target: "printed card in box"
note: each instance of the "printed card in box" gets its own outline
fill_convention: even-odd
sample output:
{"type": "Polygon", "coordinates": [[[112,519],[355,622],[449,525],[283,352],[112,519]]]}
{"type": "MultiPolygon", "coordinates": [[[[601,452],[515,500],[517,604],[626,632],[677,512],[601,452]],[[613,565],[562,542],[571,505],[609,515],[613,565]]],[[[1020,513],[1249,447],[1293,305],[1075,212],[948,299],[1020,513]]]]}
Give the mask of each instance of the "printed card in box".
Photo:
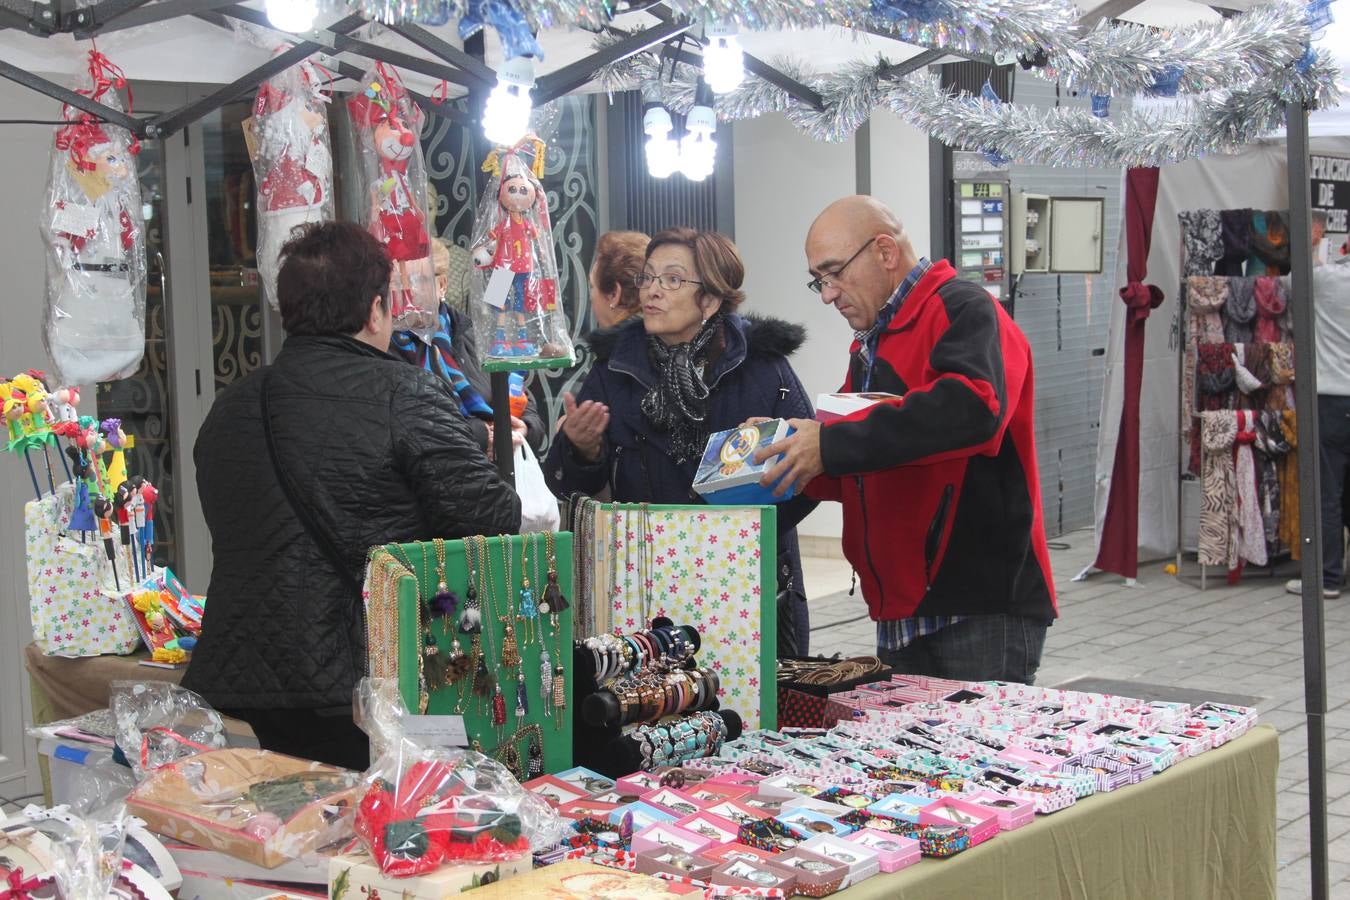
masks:
{"type": "Polygon", "coordinates": [[[795,494],[795,486],[789,486],[782,496],[774,496],[773,490],[759,486],[759,479],[780,459],[774,456],[757,465],[753,460],[755,452],[769,446],[791,434],[792,430],[786,420],[774,419],[752,425],[746,424],[710,435],[693,482],[693,490],[713,505],[756,505],[773,504],[790,499],[795,494]]]}
{"type": "Polygon", "coordinates": [[[799,848],[776,857],[768,863],[775,868],[792,874],[795,879],[794,894],[798,896],[815,897],[824,897],[835,893],[852,883],[848,867],[799,848]]]}
{"type": "Polygon", "coordinates": [[[525,789],[542,797],[555,807],[588,797],[590,793],[577,785],[562,781],[555,776],[545,775],[526,782],[522,785],[525,789]]]}
{"type": "Polygon", "coordinates": [[[990,791],[979,791],[964,796],[961,798],[972,804],[988,808],[995,813],[998,819],[1000,831],[1009,831],[1028,825],[1034,820],[1035,812],[1034,804],[1029,801],[1015,798],[990,791]]]}
{"type": "Polygon", "coordinates": [[[705,782],[705,786],[720,785],[747,787],[752,789],[750,793],[756,792],[758,784],[764,777],[752,773],[736,772],[729,772],[717,775],[705,782]]]}
{"type": "Polygon", "coordinates": [[[693,855],[716,842],[711,839],[686,830],[672,823],[659,822],[635,832],[632,842],[632,852],[638,853],[663,847],[677,849],[687,854],[693,855]]]}
{"type": "Polygon", "coordinates": [[[609,816],[620,804],[612,802],[605,802],[589,798],[584,798],[563,804],[558,807],[559,814],[566,818],[575,820],[585,818],[590,818],[607,821],[609,816]]]}
{"type": "Polygon", "coordinates": [[[708,860],[717,865],[740,859],[752,862],[770,860],[774,854],[736,841],[707,847],[699,854],[700,858],[708,860]]]}
{"type": "Polygon", "coordinates": [[[695,813],[707,805],[693,798],[688,792],[666,786],[642,795],[641,801],[659,807],[672,813],[678,818],[695,813]]]}
{"type": "MultiPolygon", "coordinates": [[[[765,818],[771,817],[770,813],[759,807],[747,805],[741,800],[727,800],[711,805],[704,811],[730,821],[739,826],[765,818]]],[[[781,807],[773,813],[781,812],[781,807]]]]}
{"type": "Polygon", "coordinates": [[[626,815],[631,814],[633,827],[635,831],[642,829],[654,824],[663,822],[674,823],[678,816],[659,807],[640,801],[618,807],[610,813],[609,821],[616,825],[622,822],[626,815]]]}
{"type": "Polygon", "coordinates": [[[665,877],[677,880],[685,878],[705,882],[709,879],[716,863],[701,856],[692,855],[673,847],[660,847],[655,849],[637,852],[635,862],[635,871],[640,873],[665,877]]]}
{"type": "Polygon", "coordinates": [[[921,813],[920,824],[930,824],[943,825],[954,824],[965,828],[970,833],[970,845],[974,846],[996,836],[999,831],[998,816],[994,810],[952,798],[942,798],[927,806],[921,813]]]}
{"type": "Polygon", "coordinates": [[[737,859],[724,864],[714,869],[711,878],[711,884],[715,886],[761,888],[776,888],[782,890],[787,897],[792,894],[796,879],[790,872],[777,869],[767,862],[754,862],[737,859]]]}
{"type": "MultiPolygon", "coordinates": [[[[843,886],[847,887],[879,873],[880,865],[878,854],[874,851],[848,839],[827,835],[820,835],[804,843],[799,852],[810,853],[847,868],[848,874],[843,886]]],[[[774,861],[781,864],[787,861],[780,857],[774,861]]]]}
{"type": "Polygon", "coordinates": [[[583,790],[589,795],[593,796],[605,793],[615,789],[615,781],[587,768],[578,766],[556,773],[555,777],[560,780],[574,785],[583,790]]]}
{"type": "Polygon", "coordinates": [[[711,780],[688,790],[690,796],[705,806],[755,794],[757,790],[756,785],[732,784],[720,783],[715,780],[711,780]]]}
{"type": "Polygon", "coordinates": [[[534,862],[529,852],[501,862],[444,866],[424,875],[405,878],[398,878],[384,874],[372,858],[363,849],[332,858],[329,862],[329,900],[364,900],[377,897],[396,898],[403,900],[441,900],[459,895],[463,892],[531,871],[534,862]]]}
{"type": "Polygon", "coordinates": [[[650,773],[639,771],[617,780],[615,790],[622,794],[638,797],[644,794],[661,787],[659,777],[655,776],[650,773]]]}
{"type": "Polygon", "coordinates": [[[715,814],[708,810],[704,810],[679,820],[676,823],[679,827],[712,840],[719,844],[735,841],[738,833],[739,823],[715,814]]]}
{"type": "Polygon", "coordinates": [[[877,855],[880,871],[886,873],[897,871],[920,861],[921,857],[920,843],[916,839],[896,834],[883,832],[865,828],[849,836],[845,840],[858,844],[872,851],[877,855]]]}
{"type": "Polygon", "coordinates": [[[867,811],[875,815],[911,823],[919,823],[921,810],[935,800],[931,797],[914,794],[890,794],[868,807],[867,811]]]}
{"type": "Polygon", "coordinates": [[[836,819],[815,810],[798,807],[784,812],[776,818],[797,837],[802,840],[808,839],[818,834],[832,834],[842,836],[850,833],[854,829],[836,819]]]}

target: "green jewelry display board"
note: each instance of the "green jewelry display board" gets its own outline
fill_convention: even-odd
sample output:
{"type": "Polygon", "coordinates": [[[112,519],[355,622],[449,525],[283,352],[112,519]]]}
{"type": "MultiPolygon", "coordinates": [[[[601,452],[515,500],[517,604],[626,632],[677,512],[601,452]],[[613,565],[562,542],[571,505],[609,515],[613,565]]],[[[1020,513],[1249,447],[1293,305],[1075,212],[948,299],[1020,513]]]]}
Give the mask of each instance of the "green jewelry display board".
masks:
{"type": "MultiPolygon", "coordinates": [[[[397,545],[378,548],[372,556],[372,573],[380,553],[387,553],[398,562],[396,656],[399,690],[410,711],[418,711],[425,691],[427,715],[463,715],[466,734],[476,748],[513,768],[528,768],[533,735],[539,736],[544,774],[561,771],[572,766],[572,690],[573,592],[572,534],[563,532],[397,545]],[[469,660],[459,663],[468,672],[444,687],[426,681],[436,667],[424,653],[434,645],[434,657],[451,658],[456,643],[469,660]],[[462,618],[476,593],[479,616],[478,653],[473,653],[473,635],[465,632],[462,618]],[[542,612],[551,575],[568,605],[562,612],[542,612]],[[460,598],[451,615],[433,614],[443,586],[460,598]],[[546,687],[541,656],[546,652],[553,680],[561,679],[561,693],[546,687]],[[481,689],[484,674],[490,675],[496,686],[483,697],[481,689]],[[516,715],[522,684],[525,715],[516,715]]],[[[375,608],[374,581],[368,581],[368,608],[375,608]]],[[[378,639],[372,623],[371,644],[378,639]]],[[[372,645],[372,661],[379,654],[372,645]]]]}
{"type": "Polygon", "coordinates": [[[741,714],[747,729],[776,727],[777,695],[777,515],[775,506],[596,504],[593,513],[585,517],[590,547],[581,555],[590,572],[583,576],[592,604],[583,617],[583,629],[622,633],[645,627],[653,616],[665,615],[678,624],[694,624],[701,633],[700,665],[715,668],[721,681],[720,704],[741,714]]]}

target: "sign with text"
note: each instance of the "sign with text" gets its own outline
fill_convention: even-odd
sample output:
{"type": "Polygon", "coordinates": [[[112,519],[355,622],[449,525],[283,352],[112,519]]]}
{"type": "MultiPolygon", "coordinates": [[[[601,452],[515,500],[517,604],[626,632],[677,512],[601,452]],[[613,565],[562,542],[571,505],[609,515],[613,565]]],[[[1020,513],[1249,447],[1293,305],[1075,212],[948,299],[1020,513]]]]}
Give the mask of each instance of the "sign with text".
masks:
{"type": "Polygon", "coordinates": [[[1333,257],[1350,233],[1350,157],[1311,155],[1310,160],[1310,173],[1312,209],[1324,211],[1327,217],[1327,235],[1333,257]]]}

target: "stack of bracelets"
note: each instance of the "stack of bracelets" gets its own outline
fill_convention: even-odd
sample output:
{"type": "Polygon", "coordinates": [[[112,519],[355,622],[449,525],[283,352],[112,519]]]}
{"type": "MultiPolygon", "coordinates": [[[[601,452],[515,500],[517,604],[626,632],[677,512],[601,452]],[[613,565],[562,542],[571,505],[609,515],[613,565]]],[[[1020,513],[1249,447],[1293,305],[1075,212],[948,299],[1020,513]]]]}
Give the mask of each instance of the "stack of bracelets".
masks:
{"type": "Polygon", "coordinates": [[[585,639],[579,644],[589,650],[595,661],[596,687],[603,687],[612,679],[663,663],[678,666],[692,658],[698,647],[698,632],[690,626],[665,625],[620,636],[607,633],[585,639]]]}
{"type": "Polygon", "coordinates": [[[715,756],[728,736],[728,725],[723,715],[712,712],[701,712],[665,725],[646,725],[636,728],[628,735],[638,747],[644,771],[666,765],[677,765],[690,760],[715,756]]]}
{"type": "Polygon", "coordinates": [[[619,726],[656,722],[664,718],[685,713],[713,710],[718,706],[719,679],[713,671],[700,669],[684,670],[659,666],[613,683],[608,690],[599,690],[582,702],[582,716],[594,727],[619,726]]]}

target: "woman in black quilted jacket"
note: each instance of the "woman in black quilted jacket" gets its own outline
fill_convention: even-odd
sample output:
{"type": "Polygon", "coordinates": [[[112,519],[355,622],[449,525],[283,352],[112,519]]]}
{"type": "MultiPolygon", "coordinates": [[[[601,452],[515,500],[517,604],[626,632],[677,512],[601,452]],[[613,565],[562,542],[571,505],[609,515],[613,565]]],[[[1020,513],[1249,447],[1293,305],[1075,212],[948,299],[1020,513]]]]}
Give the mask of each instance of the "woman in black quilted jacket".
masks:
{"type": "Polygon", "coordinates": [[[213,566],[202,636],[182,683],[219,709],[249,722],[265,749],[356,768],[367,766],[368,744],[351,717],[353,687],[367,668],[361,588],[366,552],[378,544],[517,532],[521,505],[513,489],[498,478],[461,415],[459,400],[443,380],[388,353],[393,321],[383,295],[391,265],[382,246],[358,225],[339,222],[308,226],[283,248],[277,288],[281,315],[288,337],[274,364],[253,372],[218,395],[193,448],[199,495],[212,540],[213,566]]]}

